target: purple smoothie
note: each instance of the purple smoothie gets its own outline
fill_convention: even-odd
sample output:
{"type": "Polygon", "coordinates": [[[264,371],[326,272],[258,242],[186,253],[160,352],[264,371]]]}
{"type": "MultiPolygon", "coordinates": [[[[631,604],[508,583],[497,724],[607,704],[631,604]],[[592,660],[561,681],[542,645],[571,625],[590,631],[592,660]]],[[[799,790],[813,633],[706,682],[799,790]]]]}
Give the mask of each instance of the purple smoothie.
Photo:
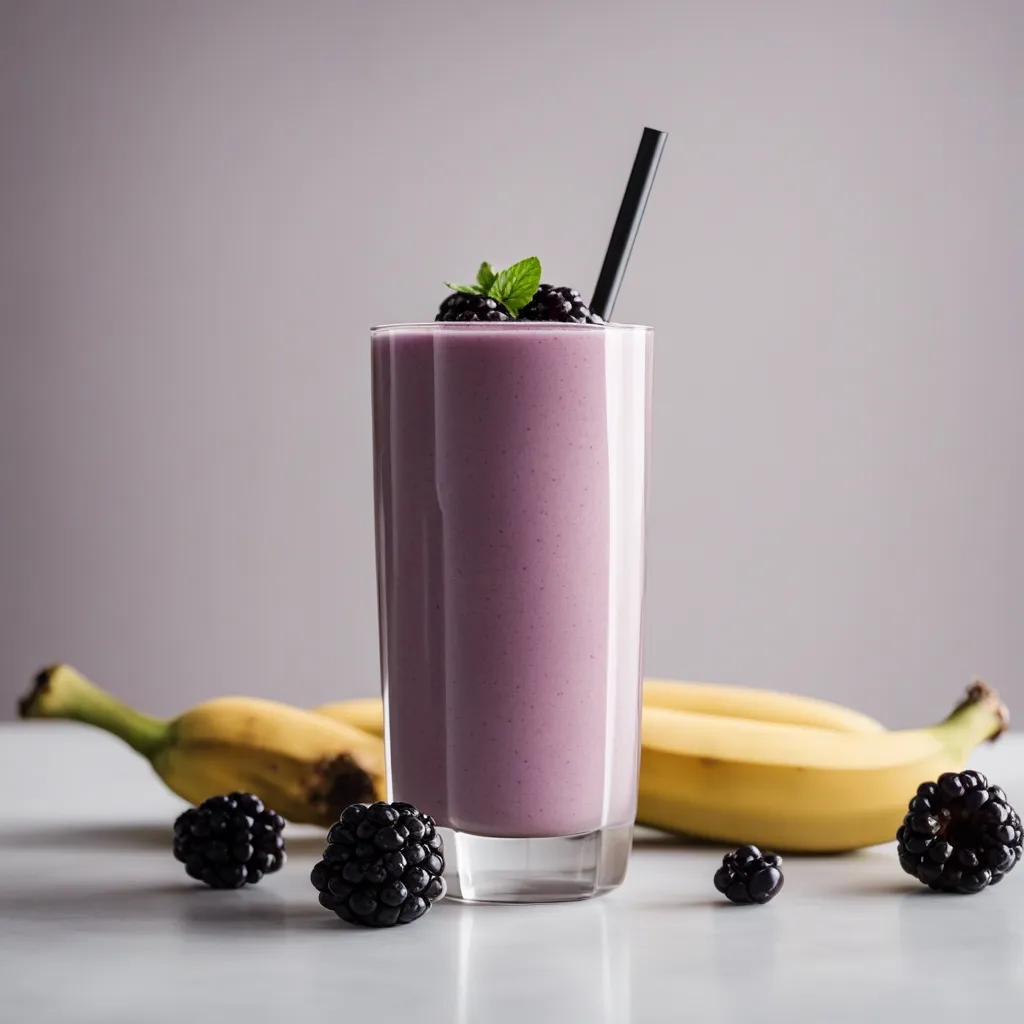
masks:
{"type": "Polygon", "coordinates": [[[577,325],[448,323],[379,329],[372,340],[376,514],[381,639],[392,797],[413,803],[445,826],[473,834],[500,837],[555,837],[632,823],[635,807],[639,704],[646,432],[651,340],[647,331],[577,325]]]}

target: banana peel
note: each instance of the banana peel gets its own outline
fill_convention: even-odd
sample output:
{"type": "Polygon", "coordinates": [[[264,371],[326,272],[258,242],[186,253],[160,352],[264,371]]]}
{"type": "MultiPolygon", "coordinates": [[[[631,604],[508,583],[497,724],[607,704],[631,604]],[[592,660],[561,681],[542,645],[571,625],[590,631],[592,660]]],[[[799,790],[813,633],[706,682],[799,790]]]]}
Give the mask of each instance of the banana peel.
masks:
{"type": "Polygon", "coordinates": [[[136,711],[96,686],[68,664],[57,664],[39,672],[29,693],[19,703],[20,717],[68,719],[99,727],[121,738],[146,759],[171,791],[195,805],[212,796],[234,791],[251,792],[291,822],[330,826],[348,804],[383,799],[386,793],[384,750],[380,740],[348,725],[281,703],[249,697],[224,697],[201,704],[168,721],[136,711]]]}

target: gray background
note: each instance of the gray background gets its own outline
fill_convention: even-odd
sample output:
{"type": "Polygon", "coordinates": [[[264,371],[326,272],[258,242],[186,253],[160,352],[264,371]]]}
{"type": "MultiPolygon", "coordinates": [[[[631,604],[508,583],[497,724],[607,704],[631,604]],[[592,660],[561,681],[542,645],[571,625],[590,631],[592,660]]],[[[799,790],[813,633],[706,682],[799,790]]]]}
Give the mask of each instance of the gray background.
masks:
{"type": "Polygon", "coordinates": [[[502,264],[537,252],[550,279],[590,290],[643,123],[672,135],[616,316],[658,327],[647,671],[787,688],[850,702],[899,726],[939,718],[974,672],[1023,705],[1024,287],[1024,4],[1017,2],[531,2],[29,2],[4,0],[0,23],[0,717],[40,663],[63,658],[149,709],[165,713],[230,690],[308,702],[375,691],[377,666],[372,540],[367,334],[369,323],[430,317],[444,278],[469,276],[482,257],[502,264]]]}

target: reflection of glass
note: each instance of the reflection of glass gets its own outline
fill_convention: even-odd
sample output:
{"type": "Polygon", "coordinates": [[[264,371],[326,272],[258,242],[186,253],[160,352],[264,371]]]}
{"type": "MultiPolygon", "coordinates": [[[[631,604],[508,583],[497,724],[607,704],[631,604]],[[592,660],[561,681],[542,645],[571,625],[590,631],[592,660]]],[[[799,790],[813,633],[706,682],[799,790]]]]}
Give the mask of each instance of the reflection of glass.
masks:
{"type": "Polygon", "coordinates": [[[588,1024],[629,1024],[631,1019],[630,954],[625,914],[611,902],[595,901],[573,907],[462,911],[459,923],[458,1024],[479,1024],[499,1016],[532,1024],[550,1021],[581,1022],[588,1024]]]}
{"type": "Polygon", "coordinates": [[[374,457],[381,654],[391,795],[429,812],[445,830],[449,891],[455,899],[488,902],[535,902],[585,898],[618,886],[626,872],[636,805],[646,494],[652,331],[625,325],[469,322],[382,327],[372,331],[374,457]]]}

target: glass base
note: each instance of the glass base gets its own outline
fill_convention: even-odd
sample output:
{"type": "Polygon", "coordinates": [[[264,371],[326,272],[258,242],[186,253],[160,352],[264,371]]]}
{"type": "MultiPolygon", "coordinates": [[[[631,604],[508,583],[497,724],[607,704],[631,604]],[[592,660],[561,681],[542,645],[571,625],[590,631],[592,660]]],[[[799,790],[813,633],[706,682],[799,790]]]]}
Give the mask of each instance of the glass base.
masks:
{"type": "Polygon", "coordinates": [[[633,827],[629,825],[599,829],[592,832],[553,838],[493,838],[439,827],[444,843],[448,898],[467,903],[500,903],[529,904],[581,900],[611,891],[621,884],[625,876],[632,843],[633,827]]]}

